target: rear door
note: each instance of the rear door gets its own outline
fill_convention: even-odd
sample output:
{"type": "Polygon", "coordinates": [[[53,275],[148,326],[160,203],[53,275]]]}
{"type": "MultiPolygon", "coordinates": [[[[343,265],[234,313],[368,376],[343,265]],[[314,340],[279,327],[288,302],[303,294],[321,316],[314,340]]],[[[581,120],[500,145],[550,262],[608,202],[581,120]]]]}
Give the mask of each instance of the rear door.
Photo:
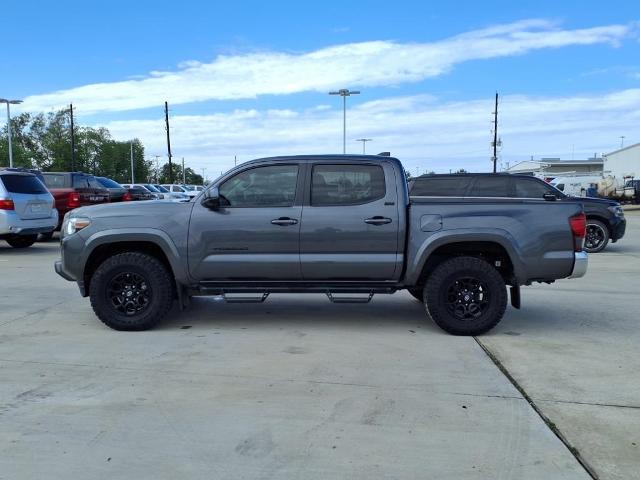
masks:
{"type": "Polygon", "coordinates": [[[193,208],[189,229],[188,249],[190,274],[199,281],[234,280],[256,281],[287,280],[301,280],[299,245],[302,205],[303,165],[295,163],[250,166],[235,174],[218,185],[222,207],[215,212],[196,202],[193,208]]]}
{"type": "Polygon", "coordinates": [[[1,175],[0,180],[3,184],[10,198],[13,202],[15,211],[19,218],[25,220],[33,219],[50,218],[53,207],[53,198],[43,183],[34,175],[29,174],[18,173],[14,174],[1,175]]]}
{"type": "Polygon", "coordinates": [[[109,191],[104,187],[91,175],[73,174],[72,183],[72,187],[80,196],[80,205],[87,205],[99,203],[104,203],[109,201],[109,191]]]}
{"type": "Polygon", "coordinates": [[[303,212],[300,239],[302,273],[304,280],[391,280],[398,274],[399,230],[399,218],[393,166],[386,163],[318,163],[311,164],[307,186],[309,193],[303,212]]]}

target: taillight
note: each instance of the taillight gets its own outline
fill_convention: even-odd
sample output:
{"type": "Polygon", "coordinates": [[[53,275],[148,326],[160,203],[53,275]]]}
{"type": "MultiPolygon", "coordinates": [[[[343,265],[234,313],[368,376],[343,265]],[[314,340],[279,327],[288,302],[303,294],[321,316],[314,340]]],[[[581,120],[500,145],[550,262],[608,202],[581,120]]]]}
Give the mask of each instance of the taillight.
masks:
{"type": "Polygon", "coordinates": [[[123,201],[132,201],[133,199],[133,197],[130,192],[125,192],[125,194],[123,196],[123,201]]]}
{"type": "Polygon", "coordinates": [[[574,239],[574,249],[577,253],[584,249],[584,242],[586,234],[586,217],[584,213],[581,213],[570,218],[569,221],[574,239]]]}
{"type": "Polygon", "coordinates": [[[76,192],[70,192],[68,196],[68,207],[72,209],[80,207],[80,194],[76,192]]]}
{"type": "Polygon", "coordinates": [[[0,199],[0,210],[15,210],[15,206],[13,200],[9,199],[0,199]]]}

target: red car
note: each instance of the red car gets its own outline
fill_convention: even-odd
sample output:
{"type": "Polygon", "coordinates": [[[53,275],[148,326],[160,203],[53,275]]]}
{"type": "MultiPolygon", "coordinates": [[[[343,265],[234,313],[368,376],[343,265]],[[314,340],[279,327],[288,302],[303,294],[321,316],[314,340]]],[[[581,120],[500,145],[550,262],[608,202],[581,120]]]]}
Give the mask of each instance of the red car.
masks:
{"type": "Polygon", "coordinates": [[[96,180],[94,176],[80,172],[43,172],[42,175],[46,186],[54,197],[55,201],[55,206],[58,211],[59,219],[57,230],[61,227],[64,216],[67,212],[82,206],[105,203],[109,202],[109,191],[105,188],[96,180]]]}

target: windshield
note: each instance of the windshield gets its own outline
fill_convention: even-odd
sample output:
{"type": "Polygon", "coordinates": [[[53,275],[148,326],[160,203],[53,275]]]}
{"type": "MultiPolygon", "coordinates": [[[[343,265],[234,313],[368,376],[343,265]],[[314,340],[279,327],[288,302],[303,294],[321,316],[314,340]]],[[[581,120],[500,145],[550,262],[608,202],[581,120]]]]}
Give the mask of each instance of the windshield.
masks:
{"type": "Polygon", "coordinates": [[[155,193],[160,193],[158,189],[154,186],[150,184],[143,184],[144,187],[148,190],[155,193]]]}
{"type": "Polygon", "coordinates": [[[114,181],[108,178],[104,177],[95,177],[98,182],[103,186],[107,188],[122,188],[122,185],[121,185],[114,181]]]}
{"type": "Polygon", "coordinates": [[[189,185],[183,185],[182,188],[188,191],[192,191],[196,189],[193,186],[189,185]]]}
{"type": "Polygon", "coordinates": [[[157,189],[155,190],[157,190],[162,193],[170,193],[169,190],[168,190],[164,187],[163,186],[154,184],[153,186],[157,189]]]}

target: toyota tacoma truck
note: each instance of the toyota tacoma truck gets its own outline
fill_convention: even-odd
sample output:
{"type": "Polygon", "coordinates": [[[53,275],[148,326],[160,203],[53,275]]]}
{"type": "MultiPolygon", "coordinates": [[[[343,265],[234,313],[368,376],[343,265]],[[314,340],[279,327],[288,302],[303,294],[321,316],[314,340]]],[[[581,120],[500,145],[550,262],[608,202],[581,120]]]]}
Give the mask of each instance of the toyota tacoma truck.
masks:
{"type": "Polygon", "coordinates": [[[255,160],[239,165],[220,177],[190,202],[156,201],[99,205],[75,209],[65,216],[61,234],[61,259],[54,264],[59,275],[78,284],[82,296],[88,296],[97,317],[109,327],[119,330],[144,330],[155,326],[169,311],[175,300],[184,309],[192,296],[215,295],[229,302],[261,302],[271,293],[324,293],[333,302],[368,302],[376,294],[390,294],[405,289],[424,304],[426,313],[445,331],[459,335],[477,335],[492,329],[504,315],[510,290],[512,307],[520,308],[520,287],[535,282],[552,282],[558,279],[584,276],[589,258],[584,250],[585,216],[580,203],[517,198],[410,198],[404,168],[398,159],[389,156],[363,155],[281,156],[255,160]]]}

